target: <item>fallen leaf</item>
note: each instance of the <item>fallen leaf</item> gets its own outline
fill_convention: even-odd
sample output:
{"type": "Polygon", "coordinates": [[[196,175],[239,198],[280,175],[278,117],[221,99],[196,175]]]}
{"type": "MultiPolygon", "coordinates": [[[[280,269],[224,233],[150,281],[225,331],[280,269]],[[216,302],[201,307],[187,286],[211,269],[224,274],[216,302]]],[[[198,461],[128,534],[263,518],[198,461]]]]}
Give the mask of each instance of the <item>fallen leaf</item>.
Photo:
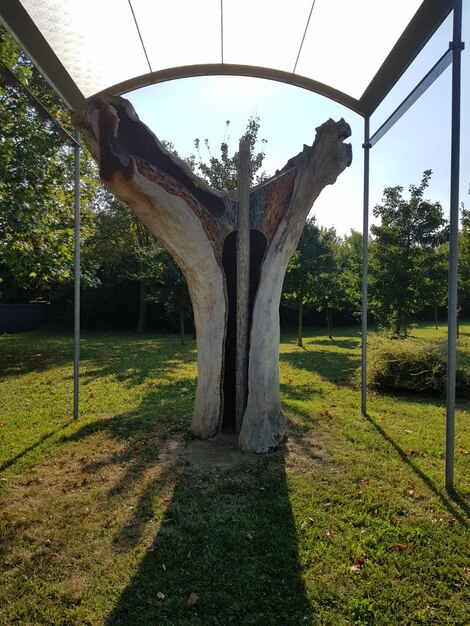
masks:
{"type": "Polygon", "coordinates": [[[412,430],[406,429],[403,431],[407,434],[412,434],[413,432],[412,430]]]}
{"type": "Polygon", "coordinates": [[[253,539],[253,538],[250,532],[247,532],[246,535],[245,535],[248,540],[252,541],[253,539]]]}
{"type": "Polygon", "coordinates": [[[159,591],[156,595],[160,600],[164,600],[165,598],[165,594],[163,592],[159,591]]]}
{"type": "Polygon", "coordinates": [[[37,478],[34,479],[31,479],[26,482],[26,486],[30,487],[28,486],[38,485],[42,483],[42,480],[37,478]]]}
{"type": "Polygon", "coordinates": [[[165,570],[167,569],[165,564],[163,562],[162,567],[163,571],[167,571],[165,570]]]}
{"type": "Polygon", "coordinates": [[[188,606],[192,606],[195,605],[198,600],[199,599],[197,594],[193,592],[189,595],[187,602],[188,606]]]}
{"type": "Polygon", "coordinates": [[[361,573],[362,569],[359,565],[352,565],[350,568],[351,573],[356,574],[357,574],[361,573]]]}
{"type": "Polygon", "coordinates": [[[363,556],[360,556],[356,557],[354,564],[359,566],[363,566],[365,562],[365,557],[363,556]]]}

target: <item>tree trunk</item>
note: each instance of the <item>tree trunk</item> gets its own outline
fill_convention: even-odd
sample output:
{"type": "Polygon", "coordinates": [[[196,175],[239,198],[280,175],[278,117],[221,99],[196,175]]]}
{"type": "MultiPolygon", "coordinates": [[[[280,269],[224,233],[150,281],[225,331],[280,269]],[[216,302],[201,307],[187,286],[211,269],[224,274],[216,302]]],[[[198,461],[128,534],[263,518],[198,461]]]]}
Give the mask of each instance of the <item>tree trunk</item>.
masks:
{"type": "Polygon", "coordinates": [[[303,298],[302,293],[299,294],[298,303],[298,345],[299,347],[303,347],[303,301],[302,303],[303,298]]]}
{"type": "Polygon", "coordinates": [[[180,308],[179,314],[180,322],[180,341],[181,345],[185,345],[185,320],[184,309],[182,305],[180,308]]]}
{"type": "Polygon", "coordinates": [[[139,307],[138,322],[136,332],[140,334],[146,332],[147,322],[147,310],[146,287],[144,281],[140,281],[139,290],[139,307]]]}
{"type": "Polygon", "coordinates": [[[236,412],[235,427],[236,433],[240,432],[243,416],[246,408],[247,394],[248,351],[249,311],[250,272],[250,234],[249,213],[250,191],[250,145],[248,141],[241,140],[239,146],[237,192],[238,208],[238,227],[236,245],[236,331],[236,399],[235,406],[236,412]]]}
{"type": "MultiPolygon", "coordinates": [[[[232,346],[236,344],[236,326],[233,322],[233,303],[236,298],[236,264],[233,240],[238,224],[236,197],[232,194],[215,191],[191,172],[185,163],[167,151],[146,126],[140,122],[130,104],[122,98],[102,96],[91,101],[85,115],[75,120],[91,151],[99,162],[101,178],[111,192],[128,204],[173,256],[186,278],[193,307],[198,347],[198,381],[191,430],[196,437],[207,438],[218,433],[224,423],[224,412],[230,411],[226,397],[235,392],[235,366],[232,346]]],[[[330,120],[318,128],[314,144],[292,159],[270,179],[252,189],[250,195],[250,235],[251,241],[248,376],[248,397],[238,440],[240,448],[262,453],[278,445],[285,437],[285,421],[281,407],[279,387],[279,305],[284,275],[290,258],[295,250],[306,218],[316,198],[324,187],[335,182],[337,177],[351,162],[351,147],[343,141],[351,132],[344,120],[337,122],[330,120]]]]}
{"type": "Polygon", "coordinates": [[[333,339],[332,334],[332,312],[330,307],[327,307],[326,312],[327,327],[328,333],[328,337],[329,339],[333,339]]]}

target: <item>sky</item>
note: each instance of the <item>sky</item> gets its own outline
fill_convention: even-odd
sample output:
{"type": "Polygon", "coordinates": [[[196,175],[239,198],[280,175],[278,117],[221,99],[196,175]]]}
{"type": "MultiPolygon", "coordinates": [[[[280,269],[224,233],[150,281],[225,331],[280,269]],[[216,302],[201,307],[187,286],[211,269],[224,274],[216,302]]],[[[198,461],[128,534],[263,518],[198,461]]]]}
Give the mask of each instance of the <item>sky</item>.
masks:
{"type": "MultiPolygon", "coordinates": [[[[266,140],[264,168],[269,176],[283,166],[289,158],[301,151],[304,144],[312,144],[316,128],[329,118],[346,120],[351,127],[352,135],[353,163],[339,177],[335,184],[324,189],[311,210],[319,225],[335,228],[338,235],[347,235],[352,229],[362,231],[363,215],[363,159],[364,123],[362,117],[345,107],[318,95],[300,88],[261,79],[222,76],[190,78],[161,83],[126,94],[139,116],[159,138],[172,142],[180,155],[184,157],[194,153],[194,138],[208,139],[215,153],[226,133],[226,120],[230,120],[228,136],[231,151],[237,150],[239,137],[243,134],[249,116],[259,116],[261,125],[258,137],[266,140]]],[[[451,70],[450,65],[431,87],[379,142],[370,150],[370,221],[376,222],[372,214],[373,205],[380,203],[385,187],[402,186],[407,198],[409,184],[419,184],[424,170],[431,169],[433,173],[425,198],[440,203],[448,217],[450,190],[451,70]]],[[[450,16],[441,27],[387,97],[371,117],[370,126],[372,135],[445,52],[452,38],[452,20],[450,16]]],[[[470,208],[470,159],[470,2],[463,2],[463,41],[467,40],[467,48],[462,55],[462,68],[460,201],[470,208]]]]}

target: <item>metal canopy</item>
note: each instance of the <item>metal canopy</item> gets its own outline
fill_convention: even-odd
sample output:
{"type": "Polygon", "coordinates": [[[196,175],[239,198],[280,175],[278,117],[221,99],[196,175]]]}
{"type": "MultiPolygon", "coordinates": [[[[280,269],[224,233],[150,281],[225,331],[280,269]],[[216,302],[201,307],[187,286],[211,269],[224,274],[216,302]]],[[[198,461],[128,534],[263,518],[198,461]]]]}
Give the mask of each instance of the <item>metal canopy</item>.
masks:
{"type": "Polygon", "coordinates": [[[79,111],[84,108],[87,99],[103,91],[118,95],[155,83],[184,77],[208,75],[241,75],[275,80],[298,86],[326,96],[365,116],[370,116],[454,7],[452,0],[299,0],[287,5],[279,0],[175,0],[167,3],[155,0],[1,0],[0,20],[72,110],[79,111]]]}

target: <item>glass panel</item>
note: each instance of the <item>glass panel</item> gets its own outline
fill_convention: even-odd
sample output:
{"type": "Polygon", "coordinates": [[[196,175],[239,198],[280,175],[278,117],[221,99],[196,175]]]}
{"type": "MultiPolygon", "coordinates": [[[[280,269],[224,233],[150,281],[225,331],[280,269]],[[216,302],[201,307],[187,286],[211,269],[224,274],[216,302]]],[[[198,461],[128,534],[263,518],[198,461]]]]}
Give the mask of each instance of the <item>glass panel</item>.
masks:
{"type": "Polygon", "coordinates": [[[199,2],[192,0],[173,0],[166,2],[149,2],[149,0],[132,0],[132,5],[153,71],[157,71],[166,68],[197,64],[216,63],[221,63],[221,39],[220,0],[206,0],[199,2]]]}
{"type": "Polygon", "coordinates": [[[48,0],[42,3],[35,0],[20,0],[23,5],[83,94],[87,97],[133,76],[140,75],[149,71],[148,67],[129,5],[128,0],[81,0],[77,2],[69,0],[48,0]]]}
{"type": "Polygon", "coordinates": [[[249,0],[224,0],[224,62],[273,68],[289,72],[293,72],[312,4],[312,0],[298,0],[290,3],[268,0],[263,0],[256,2],[249,0]]]}
{"type": "Polygon", "coordinates": [[[421,4],[423,0],[397,0],[386,2],[374,0],[316,0],[309,27],[297,68],[296,73],[318,80],[358,99],[368,86],[385,59],[421,4]]]}

